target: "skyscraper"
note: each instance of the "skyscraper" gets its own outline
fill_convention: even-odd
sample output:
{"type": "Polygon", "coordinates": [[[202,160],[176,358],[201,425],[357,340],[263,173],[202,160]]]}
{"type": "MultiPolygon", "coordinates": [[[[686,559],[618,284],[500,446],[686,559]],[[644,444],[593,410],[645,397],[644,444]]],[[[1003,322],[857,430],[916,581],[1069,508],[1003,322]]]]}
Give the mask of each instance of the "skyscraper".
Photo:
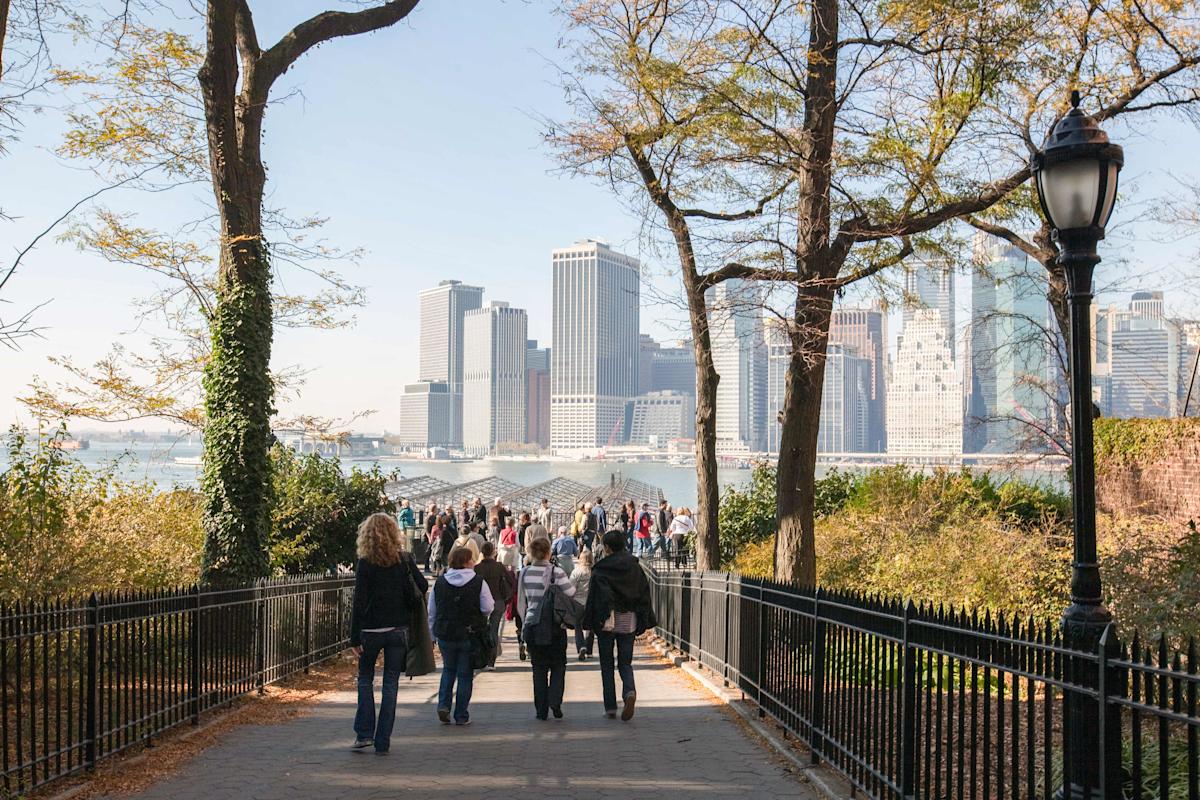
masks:
{"type": "Polygon", "coordinates": [[[551,351],[550,347],[540,348],[536,340],[528,340],[526,350],[526,392],[525,409],[526,429],[525,442],[547,449],[550,445],[550,383],[551,351]]]}
{"type": "Polygon", "coordinates": [[[639,337],[638,382],[638,395],[646,394],[653,390],[653,368],[656,355],[661,349],[661,345],[648,334],[642,333],[639,337]]]}
{"type": "Polygon", "coordinates": [[[1126,311],[1111,309],[1103,316],[1102,324],[1107,329],[1110,390],[1110,413],[1120,417],[1176,417],[1186,396],[1186,387],[1190,376],[1189,349],[1180,325],[1163,316],[1163,296],[1161,292],[1135,292],[1126,311]]]}
{"type": "Polygon", "coordinates": [[[1019,249],[992,237],[980,236],[976,241],[976,260],[980,263],[972,278],[972,313],[969,334],[969,371],[970,389],[966,425],[966,446],[970,452],[1006,453],[1045,448],[1045,433],[1055,429],[1054,394],[1058,387],[1051,374],[1051,355],[1055,342],[1055,328],[1050,315],[1044,269],[1019,249]]]}
{"type": "Polygon", "coordinates": [[[508,303],[492,302],[482,308],[466,312],[464,316],[464,337],[463,446],[466,451],[479,456],[495,452],[497,446],[525,443],[525,381],[527,334],[527,317],[524,310],[510,307],[508,303]]]}
{"type": "Polygon", "coordinates": [[[860,357],[853,348],[837,344],[828,346],[823,384],[821,416],[818,433],[818,452],[829,453],[863,452],[867,450],[870,425],[870,404],[872,363],[870,359],[860,357]]]}
{"type": "Polygon", "coordinates": [[[608,245],[591,239],[552,252],[553,278],[551,380],[551,447],[555,450],[593,450],[620,441],[625,415],[625,402],[637,394],[639,349],[640,267],[638,260],[612,250],[608,245]]]}
{"type": "Polygon", "coordinates": [[[952,360],[956,358],[954,272],[943,264],[922,262],[906,274],[905,289],[908,301],[903,312],[903,321],[906,326],[917,310],[924,309],[932,309],[939,312],[944,332],[944,339],[948,347],[952,360]]]}
{"type": "Polygon", "coordinates": [[[671,391],[695,395],[696,387],[696,366],[693,346],[691,341],[685,341],[674,347],[659,347],[653,354],[651,365],[651,391],[671,391]]]}
{"type": "Polygon", "coordinates": [[[423,449],[433,447],[451,447],[453,408],[448,384],[444,382],[423,381],[406,385],[400,400],[400,424],[399,437],[401,446],[423,449]]]}
{"type": "Polygon", "coordinates": [[[716,436],[719,446],[762,451],[766,449],[767,353],[763,330],[762,312],[759,288],[754,282],[731,280],[719,284],[708,292],[709,324],[714,366],[720,377],[716,399],[716,436]]]}
{"type": "Polygon", "coordinates": [[[886,452],[886,364],[887,338],[886,317],[880,309],[836,308],[831,313],[829,346],[839,346],[852,350],[859,357],[870,361],[871,372],[868,384],[867,410],[868,418],[867,438],[863,449],[868,452],[886,452]]]}
{"type": "Polygon", "coordinates": [[[462,444],[463,341],[463,319],[466,312],[482,306],[483,287],[465,285],[456,280],[447,280],[432,288],[419,291],[420,337],[419,381],[445,382],[448,386],[452,408],[452,445],[457,446],[462,444]]]}
{"type": "Polygon", "coordinates": [[[951,354],[941,313],[935,309],[918,309],[913,311],[902,331],[888,386],[887,402],[888,454],[921,457],[943,457],[961,455],[963,442],[963,395],[961,382],[951,354]]]}
{"type": "Polygon", "coordinates": [[[783,324],[778,320],[768,320],[764,327],[764,333],[767,351],[767,397],[765,417],[767,442],[766,447],[768,453],[778,453],[780,449],[781,428],[780,415],[783,408],[786,388],[786,378],[791,359],[791,345],[783,324]]]}

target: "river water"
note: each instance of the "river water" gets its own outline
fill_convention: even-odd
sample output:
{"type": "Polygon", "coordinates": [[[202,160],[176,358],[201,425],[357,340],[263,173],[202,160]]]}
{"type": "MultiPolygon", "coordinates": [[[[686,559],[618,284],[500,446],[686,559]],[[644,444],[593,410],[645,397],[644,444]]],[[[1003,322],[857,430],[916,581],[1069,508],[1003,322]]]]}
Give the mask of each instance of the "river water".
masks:
{"type": "MultiPolygon", "coordinates": [[[[696,499],[695,471],[693,466],[675,466],[660,462],[622,463],[599,461],[512,461],[507,460],[462,462],[417,461],[385,457],[380,459],[342,458],[342,467],[345,472],[356,466],[366,470],[376,463],[386,472],[399,471],[404,479],[427,474],[453,483],[462,483],[494,475],[524,486],[530,486],[555,477],[564,477],[589,486],[607,485],[613,473],[660,487],[671,504],[694,506],[696,499]]],[[[175,486],[195,486],[199,479],[199,464],[186,462],[198,460],[202,448],[198,443],[102,442],[92,441],[90,449],[71,453],[73,458],[92,468],[105,468],[115,465],[116,473],[125,479],[151,481],[164,488],[175,486]]],[[[726,486],[742,484],[749,480],[751,470],[729,467],[719,469],[718,478],[723,491],[726,486]]],[[[1065,488],[1063,476],[1021,472],[1020,477],[1065,488]]],[[[0,449],[0,468],[6,460],[6,454],[0,449]]],[[[827,470],[818,466],[818,476],[827,470]]]]}

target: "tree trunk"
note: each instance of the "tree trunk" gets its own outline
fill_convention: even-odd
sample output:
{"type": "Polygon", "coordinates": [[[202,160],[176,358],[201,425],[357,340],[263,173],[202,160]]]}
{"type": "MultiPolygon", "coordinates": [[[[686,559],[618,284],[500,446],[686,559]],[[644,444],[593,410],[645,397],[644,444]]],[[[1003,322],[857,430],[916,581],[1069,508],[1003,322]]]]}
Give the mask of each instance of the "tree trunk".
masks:
{"type": "Polygon", "coordinates": [[[798,296],[791,335],[792,351],[785,381],[785,393],[777,476],[777,531],[774,555],[775,579],[811,587],[816,585],[815,522],[815,479],[817,448],[828,337],[834,291],[823,285],[798,296]]]}
{"type": "Polygon", "coordinates": [[[0,0],[0,79],[3,75],[3,54],[7,28],[10,6],[10,0],[0,0]]]}
{"type": "MultiPolygon", "coordinates": [[[[202,569],[204,580],[220,584],[251,580],[268,574],[269,507],[272,386],[269,374],[272,334],[269,257],[262,235],[261,208],[265,178],[260,156],[262,106],[252,107],[237,103],[238,65],[235,30],[236,3],[226,0],[209,0],[207,54],[199,75],[204,100],[212,182],[221,224],[221,256],[217,301],[211,325],[212,353],[204,375],[206,422],[201,486],[205,499],[203,521],[206,537],[202,569]]],[[[241,77],[249,85],[254,77],[248,74],[241,77]]]]}
{"type": "Polygon", "coordinates": [[[830,199],[834,137],[837,116],[838,0],[813,0],[807,61],[803,154],[796,166],[798,198],[797,293],[790,333],[792,352],[786,381],[777,473],[777,531],[774,557],[775,579],[815,587],[816,571],[814,516],[816,454],[829,326],[837,276],[845,256],[834,254],[830,243],[831,221],[830,199]]]}
{"type": "Polygon", "coordinates": [[[697,506],[694,517],[697,526],[696,539],[697,568],[703,570],[715,570],[721,567],[718,516],[720,502],[716,452],[716,395],[720,377],[714,368],[705,296],[688,276],[696,276],[694,268],[684,270],[697,372],[695,449],[697,492],[697,506]]]}

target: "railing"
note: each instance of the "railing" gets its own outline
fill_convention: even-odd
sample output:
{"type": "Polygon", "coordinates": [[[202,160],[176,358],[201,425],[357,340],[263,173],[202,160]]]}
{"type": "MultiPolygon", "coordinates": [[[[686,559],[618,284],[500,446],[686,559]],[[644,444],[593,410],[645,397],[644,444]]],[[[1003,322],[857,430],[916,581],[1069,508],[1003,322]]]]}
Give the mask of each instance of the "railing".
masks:
{"type": "Polygon", "coordinates": [[[198,723],[201,714],[336,654],[346,646],[353,578],[301,576],[225,590],[200,589],[95,595],[86,600],[30,602],[0,607],[0,740],[4,796],[25,792],[55,779],[94,766],[99,760],[140,744],[184,722],[198,723]]]}
{"type": "Polygon", "coordinates": [[[995,617],[845,593],[803,591],[787,585],[726,574],[657,569],[648,565],[659,613],[658,635],[737,687],[767,715],[809,747],[814,763],[828,762],[866,796],[882,798],[1052,798],[1066,784],[1068,798],[1195,800],[1200,796],[1200,717],[1197,713],[1198,663],[1194,642],[1185,654],[1171,653],[1163,640],[1151,650],[1138,642],[1123,650],[1111,626],[1093,654],[1064,648],[1056,627],[1008,616],[995,617]],[[1065,758],[1072,735],[1063,715],[1068,695],[1074,702],[1099,704],[1100,749],[1087,760],[1096,767],[1073,775],[1065,758]]]}

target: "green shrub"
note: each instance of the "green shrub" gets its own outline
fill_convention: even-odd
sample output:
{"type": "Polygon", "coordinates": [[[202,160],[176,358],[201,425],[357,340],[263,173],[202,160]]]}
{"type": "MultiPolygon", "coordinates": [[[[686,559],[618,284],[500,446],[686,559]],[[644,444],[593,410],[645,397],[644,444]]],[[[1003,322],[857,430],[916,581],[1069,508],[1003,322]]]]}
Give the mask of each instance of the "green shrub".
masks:
{"type": "Polygon", "coordinates": [[[354,563],[356,532],[361,521],[376,511],[395,512],[395,505],[383,492],[389,477],[376,466],[366,472],[355,467],[348,476],[342,475],[339,461],[314,454],[298,455],[286,448],[276,447],[272,452],[273,496],[271,537],[268,545],[273,571],[286,573],[323,572],[354,563]]]}
{"type": "Polygon", "coordinates": [[[28,436],[14,427],[7,437],[8,465],[0,475],[0,599],[6,600],[117,589],[145,589],[193,583],[198,575],[200,550],[203,538],[200,525],[200,498],[196,492],[183,489],[155,492],[151,486],[116,480],[113,468],[93,471],[77,463],[57,445],[65,436],[65,430],[28,436]]]}

